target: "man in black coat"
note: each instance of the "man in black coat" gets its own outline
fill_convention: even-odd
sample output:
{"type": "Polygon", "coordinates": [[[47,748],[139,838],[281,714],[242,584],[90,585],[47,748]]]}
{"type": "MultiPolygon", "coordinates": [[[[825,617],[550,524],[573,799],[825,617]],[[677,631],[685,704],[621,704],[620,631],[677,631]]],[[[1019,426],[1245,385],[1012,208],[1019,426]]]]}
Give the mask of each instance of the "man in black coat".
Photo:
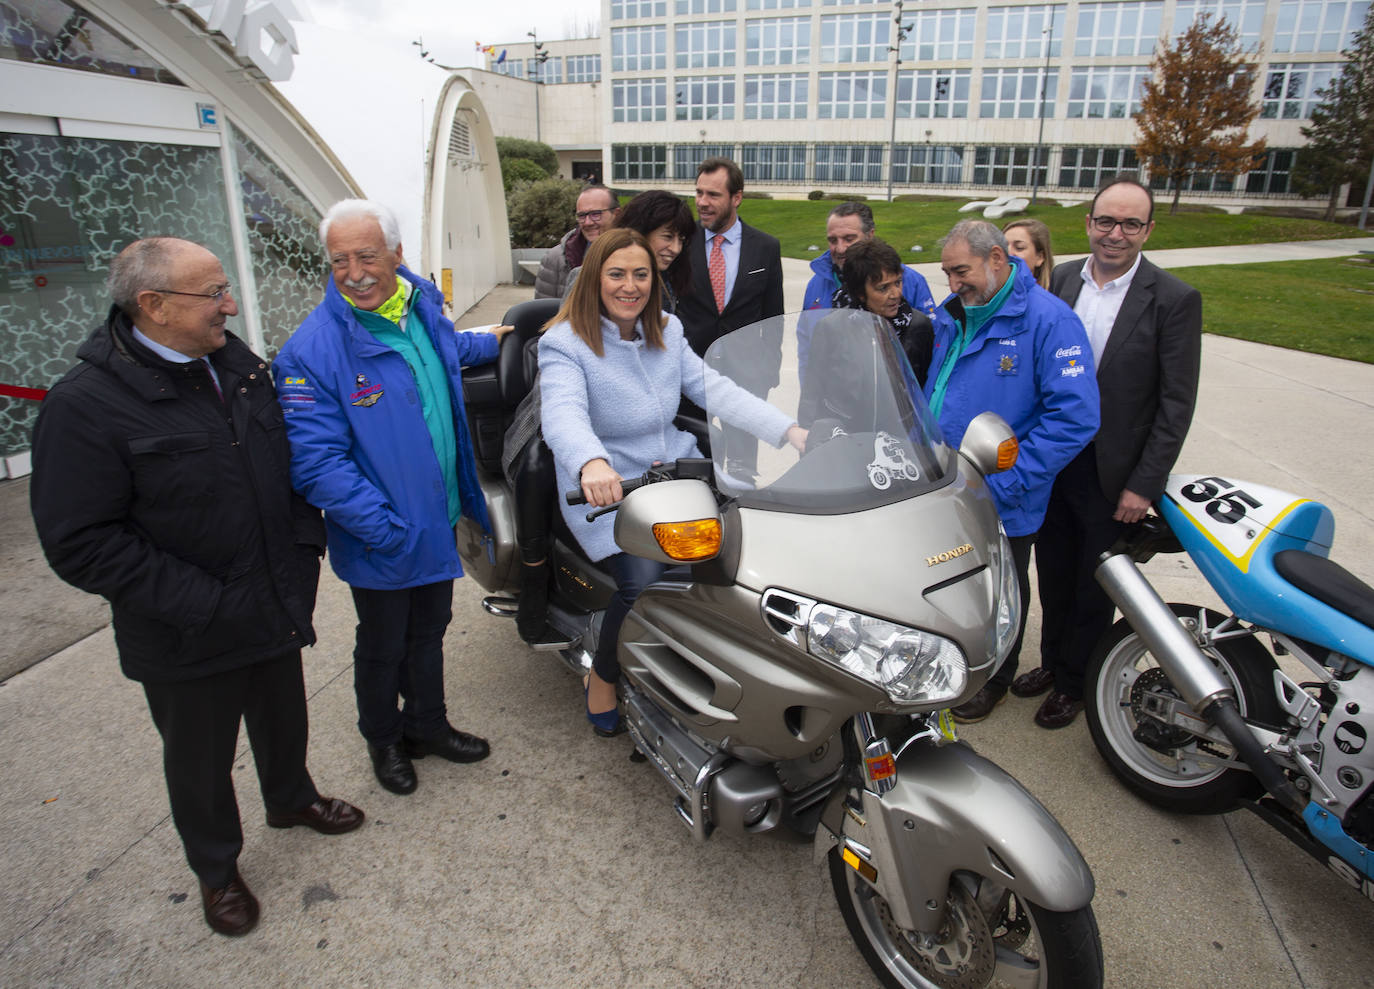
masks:
{"type": "Polygon", "coordinates": [[[1151,264],[1140,253],[1153,228],[1153,199],[1148,187],[1123,177],[1101,187],[1085,220],[1091,253],[1088,259],[1055,266],[1050,290],[1072,306],[1084,323],[1093,351],[1101,403],[1101,424],[1095,438],[1057,477],[1044,523],[1035,542],[1042,614],[1041,667],[1017,678],[1010,689],[1020,697],[1050,692],[1034,717],[1040,727],[1057,729],[1070,723],[1081,709],[1086,667],[1098,639],[1111,625],[1114,605],[1094,579],[1098,556],[1113,544],[1125,525],[1138,522],[1162,492],[1185,439],[1194,410],[1199,377],[1201,340],[1201,297],[1197,290],[1151,264]]]}
{"type": "MultiPolygon", "coordinates": [[[[783,328],[783,279],[778,239],[744,223],[737,215],[743,192],[743,174],[737,163],[725,157],[711,157],[699,164],[696,182],[696,204],[700,225],[685,249],[690,259],[691,285],[679,301],[677,314],[683,323],[685,337],[694,351],[702,357],[712,342],[736,330],[773,317],[779,317],[751,331],[751,342],[759,348],[756,379],[735,381],[762,397],[778,382],[783,328]]],[[[752,473],[757,454],[757,441],[747,433],[727,424],[723,432],[741,473],[752,473]]],[[[682,412],[700,417],[700,410],[684,398],[682,412]]]]}
{"type": "Polygon", "coordinates": [[[80,364],[57,383],[43,402],[33,435],[32,511],[46,557],[62,579],[110,601],[117,648],[124,675],[142,683],[153,720],[164,741],[164,766],[172,813],[191,868],[199,876],[205,920],[218,934],[243,935],[256,925],[260,907],[236,868],[243,838],[231,777],[241,717],[254,753],[269,827],[305,826],[329,835],[353,830],[365,820],[362,811],[339,799],[320,797],[306,768],[307,718],[300,649],[315,642],[311,619],[325,535],[320,514],[291,490],[284,419],[266,364],[224,328],[237,309],[222,266],[211,252],[189,241],[160,237],[136,241],[110,263],[111,313],[77,352],[80,364]]]}

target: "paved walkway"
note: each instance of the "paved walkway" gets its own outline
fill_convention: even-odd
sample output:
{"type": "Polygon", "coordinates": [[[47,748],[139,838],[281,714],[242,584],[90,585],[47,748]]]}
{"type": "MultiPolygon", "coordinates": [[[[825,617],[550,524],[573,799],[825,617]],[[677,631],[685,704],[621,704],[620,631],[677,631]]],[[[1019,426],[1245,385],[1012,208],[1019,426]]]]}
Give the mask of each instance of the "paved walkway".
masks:
{"type": "MultiPolygon", "coordinates": [[[[671,987],[867,986],[875,984],[844,931],[823,870],[805,849],[770,839],[693,841],[672,812],[667,790],[647,767],[628,762],[629,742],[593,738],[579,712],[582,694],[554,660],[523,647],[511,624],[483,613],[477,586],[460,580],[447,644],[449,713],[456,724],[492,738],[493,757],[469,768],[424,759],[417,794],[396,798],[376,785],[357,729],[351,677],[353,614],[348,589],[326,574],[315,619],[321,642],[306,655],[313,771],[322,790],[357,801],[371,818],[361,832],[334,838],[266,828],[246,743],[237,764],[246,842],[240,868],[263,903],[263,924],[243,941],[210,934],[167,811],[156,738],[139,687],[121,677],[101,605],[69,591],[81,606],[52,656],[0,684],[0,986],[200,986],[213,971],[240,985],[671,987]]],[[[1083,722],[1050,734],[1031,726],[1035,702],[1010,698],[991,719],[963,734],[1035,792],[1068,829],[1093,867],[1109,987],[1343,989],[1374,985],[1373,905],[1247,814],[1194,819],[1156,812],[1120,789],[1096,755],[1083,722]]],[[[1336,514],[1336,559],[1374,583],[1374,465],[1361,446],[1343,446],[1338,438],[1374,435],[1374,366],[1207,336],[1199,408],[1179,469],[1262,481],[1323,500],[1336,514]]],[[[39,602],[52,626],[64,624],[53,602],[67,591],[48,572],[32,541],[23,481],[0,484],[6,572],[0,603],[0,633],[7,652],[34,614],[18,614],[10,602],[39,602]]],[[[1170,600],[1207,600],[1187,561],[1162,556],[1150,568],[1170,600]]],[[[494,322],[530,289],[501,286],[464,318],[463,326],[494,322]]],[[[1040,629],[1033,610],[1025,650],[1033,656],[1040,629]]]]}

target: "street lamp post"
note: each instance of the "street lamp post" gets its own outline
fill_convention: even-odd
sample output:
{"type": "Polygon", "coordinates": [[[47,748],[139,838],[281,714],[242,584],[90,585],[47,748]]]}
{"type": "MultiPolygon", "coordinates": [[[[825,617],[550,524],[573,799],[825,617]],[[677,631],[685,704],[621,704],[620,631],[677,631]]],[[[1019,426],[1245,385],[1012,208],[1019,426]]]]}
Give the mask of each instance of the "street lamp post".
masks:
{"type": "Polygon", "coordinates": [[[539,41],[535,29],[526,34],[533,39],[535,54],[530,60],[531,70],[526,74],[531,75],[536,86],[535,95],[536,125],[536,141],[542,141],[540,113],[540,87],[543,83],[544,66],[549,58],[549,54],[545,49],[544,44],[539,41]]]}
{"type": "Polygon", "coordinates": [[[1032,168],[1032,188],[1031,205],[1036,204],[1039,182],[1039,167],[1043,146],[1043,137],[1045,117],[1045,105],[1047,96],[1054,23],[1054,7],[1051,3],[1049,7],[1049,20],[1047,28],[1043,29],[1045,50],[1045,64],[1042,76],[1039,110],[1039,119],[1037,143],[1032,168]]]}
{"type": "Polygon", "coordinates": [[[903,0],[894,0],[896,44],[890,45],[889,49],[895,56],[892,76],[891,119],[888,152],[888,176],[886,200],[890,203],[893,199],[893,186],[895,167],[895,138],[901,58],[901,45],[911,29],[911,25],[902,23],[903,7],[903,0]]]}

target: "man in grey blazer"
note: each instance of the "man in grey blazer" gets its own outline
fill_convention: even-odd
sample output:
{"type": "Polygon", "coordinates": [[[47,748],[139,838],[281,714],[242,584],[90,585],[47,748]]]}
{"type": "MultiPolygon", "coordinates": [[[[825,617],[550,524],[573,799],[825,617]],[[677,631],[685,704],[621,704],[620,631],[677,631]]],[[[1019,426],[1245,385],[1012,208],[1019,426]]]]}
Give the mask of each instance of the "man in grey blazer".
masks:
{"type": "MultiPolygon", "coordinates": [[[[783,280],[778,239],[741,221],[737,212],[743,193],[743,174],[738,165],[727,157],[707,158],[699,165],[696,182],[696,203],[700,226],[686,248],[691,264],[691,286],[679,301],[677,314],[683,324],[686,341],[702,357],[709,345],[723,335],[772,317],[780,317],[784,311],[783,280]]],[[[781,317],[750,331],[759,348],[758,375],[753,381],[736,377],[737,383],[762,397],[777,383],[783,330],[781,317]]],[[[731,448],[730,459],[737,460],[739,473],[751,474],[756,460],[756,439],[743,431],[727,425],[723,432],[731,448]]],[[[684,398],[682,412],[700,417],[701,412],[684,398]]]]}
{"type": "Polygon", "coordinates": [[[1034,717],[1041,728],[1060,728],[1072,722],[1082,707],[1085,669],[1096,643],[1112,622],[1113,604],[1094,580],[1097,557],[1112,545],[1126,524],[1138,522],[1161,493],[1182,447],[1194,410],[1199,375],[1201,340],[1201,297],[1198,291],[1150,263],[1140,253],[1153,228],[1153,199],[1150,190],[1133,179],[1119,177],[1100,188],[1085,219],[1091,257],[1055,267],[1050,290],[1072,306],[1083,322],[1092,346],[1101,402],[1101,424],[1095,438],[1058,476],[1035,548],[1042,610],[1041,667],[1018,677],[1010,689],[1020,697],[1050,692],[1034,717]]]}

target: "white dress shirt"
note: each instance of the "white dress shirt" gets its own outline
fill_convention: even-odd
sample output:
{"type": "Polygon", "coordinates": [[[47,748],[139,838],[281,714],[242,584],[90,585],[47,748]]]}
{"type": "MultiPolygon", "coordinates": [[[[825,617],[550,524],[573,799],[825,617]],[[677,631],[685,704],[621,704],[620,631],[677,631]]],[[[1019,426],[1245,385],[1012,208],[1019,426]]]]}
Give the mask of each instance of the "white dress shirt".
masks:
{"type": "Polygon", "coordinates": [[[1092,275],[1093,257],[1088,257],[1080,271],[1083,285],[1073,310],[1080,318],[1087,332],[1094,360],[1095,367],[1100,365],[1102,355],[1126,294],[1140,263],[1141,255],[1137,254],[1136,260],[1127,272],[1099,287],[1092,275]]]}

